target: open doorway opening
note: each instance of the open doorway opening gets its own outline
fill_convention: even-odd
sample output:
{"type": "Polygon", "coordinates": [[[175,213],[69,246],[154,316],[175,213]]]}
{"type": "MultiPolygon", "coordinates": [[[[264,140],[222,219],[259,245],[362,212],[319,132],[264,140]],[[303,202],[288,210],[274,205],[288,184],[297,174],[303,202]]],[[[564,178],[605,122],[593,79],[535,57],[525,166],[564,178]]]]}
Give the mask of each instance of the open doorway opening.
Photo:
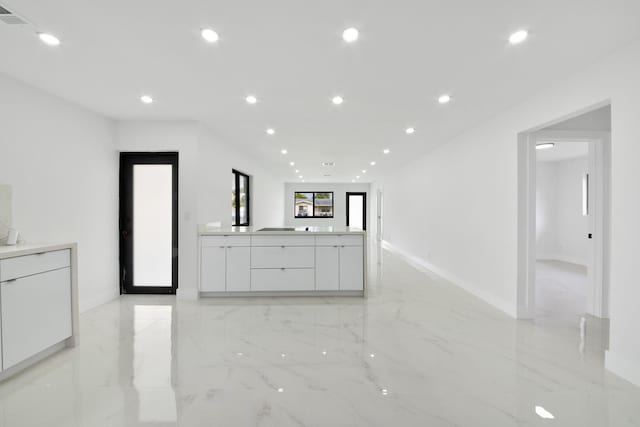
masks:
{"type": "Polygon", "coordinates": [[[608,256],[609,162],[611,119],[611,110],[608,104],[598,106],[570,117],[519,135],[520,187],[518,317],[579,327],[586,314],[600,318],[608,318],[608,256]]]}

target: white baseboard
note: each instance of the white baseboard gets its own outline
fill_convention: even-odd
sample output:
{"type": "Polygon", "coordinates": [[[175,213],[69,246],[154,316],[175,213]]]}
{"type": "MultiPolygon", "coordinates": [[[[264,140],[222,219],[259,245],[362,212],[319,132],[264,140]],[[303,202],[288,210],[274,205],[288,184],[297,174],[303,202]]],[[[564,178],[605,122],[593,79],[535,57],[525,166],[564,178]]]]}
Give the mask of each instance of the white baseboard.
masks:
{"type": "Polygon", "coordinates": [[[512,318],[517,318],[517,312],[516,303],[512,304],[486,292],[477,285],[464,280],[454,274],[415,256],[395,246],[387,241],[383,240],[382,243],[383,247],[404,258],[410,264],[420,270],[430,272],[445,279],[455,285],[494,307],[500,310],[512,318]]]}
{"type": "MultiPolygon", "coordinates": [[[[117,289],[117,283],[112,289],[105,291],[93,296],[89,299],[84,298],[80,300],[79,308],[79,312],[83,313],[96,307],[109,302],[119,297],[119,292],[117,289]]],[[[79,291],[82,292],[82,290],[79,291]]]]}
{"type": "Polygon", "coordinates": [[[199,299],[199,293],[197,289],[184,289],[178,288],[176,291],[176,298],[180,300],[195,300],[199,299]]]}
{"type": "Polygon", "coordinates": [[[583,260],[579,258],[560,254],[542,254],[535,257],[539,261],[556,261],[568,263],[577,265],[587,267],[587,263],[583,260]]]}
{"type": "Polygon", "coordinates": [[[605,362],[606,369],[628,381],[640,387],[640,359],[636,358],[629,358],[617,352],[608,350],[606,353],[605,362]]]}

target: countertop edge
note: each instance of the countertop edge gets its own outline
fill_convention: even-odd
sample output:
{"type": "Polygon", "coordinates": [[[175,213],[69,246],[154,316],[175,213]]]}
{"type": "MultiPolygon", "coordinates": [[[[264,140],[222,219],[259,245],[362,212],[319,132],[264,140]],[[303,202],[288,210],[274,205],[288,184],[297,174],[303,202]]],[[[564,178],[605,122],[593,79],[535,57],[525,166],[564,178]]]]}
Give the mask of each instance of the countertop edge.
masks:
{"type": "Polygon", "coordinates": [[[38,253],[45,252],[68,249],[77,249],[77,243],[30,243],[28,244],[20,244],[13,246],[0,246],[0,259],[3,259],[36,254],[38,253]]]}

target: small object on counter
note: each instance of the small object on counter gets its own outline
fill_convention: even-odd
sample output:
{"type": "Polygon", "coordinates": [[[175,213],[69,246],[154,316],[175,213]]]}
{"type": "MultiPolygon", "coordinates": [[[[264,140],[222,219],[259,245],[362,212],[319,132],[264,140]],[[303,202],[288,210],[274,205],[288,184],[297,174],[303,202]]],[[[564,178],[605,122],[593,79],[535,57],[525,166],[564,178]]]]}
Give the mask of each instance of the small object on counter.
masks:
{"type": "Polygon", "coordinates": [[[6,245],[11,246],[16,245],[18,240],[19,234],[18,230],[11,228],[10,227],[8,234],[6,245]]]}

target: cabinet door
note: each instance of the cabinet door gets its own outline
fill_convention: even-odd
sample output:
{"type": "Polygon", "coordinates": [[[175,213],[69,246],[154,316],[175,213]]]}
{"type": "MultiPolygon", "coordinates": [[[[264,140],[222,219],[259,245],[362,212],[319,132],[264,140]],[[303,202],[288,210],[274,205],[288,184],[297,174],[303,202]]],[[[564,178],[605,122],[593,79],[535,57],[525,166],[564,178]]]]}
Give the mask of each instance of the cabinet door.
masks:
{"type": "Polygon", "coordinates": [[[316,247],[316,290],[339,290],[339,248],[336,246],[330,246],[326,247],[316,247]]]}
{"type": "Polygon", "coordinates": [[[225,285],[226,279],[226,251],[225,247],[201,247],[201,265],[200,290],[204,292],[223,292],[227,289],[225,285]]]}
{"type": "Polygon", "coordinates": [[[226,291],[231,292],[246,291],[250,291],[251,269],[250,271],[251,253],[251,248],[247,247],[227,247],[226,270],[226,291]]]}
{"type": "Polygon", "coordinates": [[[360,291],[364,290],[364,286],[363,282],[364,276],[363,247],[353,246],[340,247],[340,290],[356,290],[360,291]]]}
{"type": "Polygon", "coordinates": [[[61,269],[4,282],[0,286],[0,297],[1,301],[3,368],[7,369],[32,356],[72,336],[71,305],[71,289],[70,268],[61,269]]]}

